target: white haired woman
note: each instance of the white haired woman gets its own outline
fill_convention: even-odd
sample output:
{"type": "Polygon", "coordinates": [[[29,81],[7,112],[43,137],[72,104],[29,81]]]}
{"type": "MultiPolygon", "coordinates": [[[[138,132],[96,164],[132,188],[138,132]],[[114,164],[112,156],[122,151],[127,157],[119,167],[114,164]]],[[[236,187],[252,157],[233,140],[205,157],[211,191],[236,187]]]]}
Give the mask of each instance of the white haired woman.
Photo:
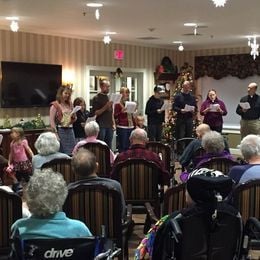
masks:
{"type": "Polygon", "coordinates": [[[59,152],[60,147],[60,143],[57,138],[57,137],[54,133],[50,132],[45,132],[40,135],[37,139],[34,145],[38,153],[38,154],[33,156],[32,160],[32,164],[33,170],[41,168],[43,164],[48,162],[54,159],[57,159],[70,158],[70,156],[64,153],[59,152]]]}
{"type": "Polygon", "coordinates": [[[12,226],[12,232],[18,231],[21,239],[62,238],[68,238],[87,237],[92,235],[86,225],[81,221],[68,218],[62,210],[62,208],[68,193],[67,185],[60,173],[56,172],[49,168],[41,170],[36,170],[34,174],[31,178],[25,190],[25,199],[32,216],[28,218],[17,220],[12,226]]]}

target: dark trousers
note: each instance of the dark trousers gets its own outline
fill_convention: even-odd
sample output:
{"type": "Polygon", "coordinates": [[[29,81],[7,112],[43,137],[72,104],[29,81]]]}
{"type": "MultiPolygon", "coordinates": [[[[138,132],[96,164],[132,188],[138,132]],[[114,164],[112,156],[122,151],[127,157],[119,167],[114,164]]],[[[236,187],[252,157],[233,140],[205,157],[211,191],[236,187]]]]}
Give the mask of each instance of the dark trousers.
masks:
{"type": "Polygon", "coordinates": [[[162,137],[162,124],[149,124],[148,127],[148,135],[149,141],[161,141],[162,137]]]}
{"type": "Polygon", "coordinates": [[[175,136],[177,141],[178,140],[185,137],[192,137],[193,129],[193,119],[191,118],[181,119],[177,118],[176,121],[176,131],[175,136]]]}

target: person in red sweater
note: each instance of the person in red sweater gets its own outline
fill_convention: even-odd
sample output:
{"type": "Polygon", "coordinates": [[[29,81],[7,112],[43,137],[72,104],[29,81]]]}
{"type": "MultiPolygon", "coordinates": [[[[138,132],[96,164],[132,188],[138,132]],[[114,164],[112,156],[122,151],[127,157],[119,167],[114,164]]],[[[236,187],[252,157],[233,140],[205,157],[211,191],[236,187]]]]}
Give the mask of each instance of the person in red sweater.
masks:
{"type": "Polygon", "coordinates": [[[129,138],[131,133],[135,126],[134,124],[134,120],[133,113],[127,113],[127,109],[125,107],[125,102],[129,100],[129,96],[130,92],[128,88],[126,87],[121,87],[120,92],[121,95],[122,93],[122,97],[120,103],[115,104],[114,111],[114,116],[116,124],[117,138],[118,152],[126,151],[129,148],[130,144],[129,138]]]}

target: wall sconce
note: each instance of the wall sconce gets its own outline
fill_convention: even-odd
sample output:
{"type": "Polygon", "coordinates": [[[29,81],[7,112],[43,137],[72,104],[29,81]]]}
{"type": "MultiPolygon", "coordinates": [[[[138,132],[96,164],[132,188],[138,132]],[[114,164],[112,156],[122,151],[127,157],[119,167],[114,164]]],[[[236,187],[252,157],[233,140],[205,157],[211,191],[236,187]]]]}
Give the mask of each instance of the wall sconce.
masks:
{"type": "Polygon", "coordinates": [[[18,23],[19,17],[6,17],[6,19],[11,21],[10,27],[11,31],[16,32],[18,32],[19,28],[19,24],[18,23]]]}
{"type": "Polygon", "coordinates": [[[64,69],[62,72],[62,83],[63,85],[72,87],[73,85],[74,80],[75,78],[75,74],[73,70],[68,69],[64,69]]]}

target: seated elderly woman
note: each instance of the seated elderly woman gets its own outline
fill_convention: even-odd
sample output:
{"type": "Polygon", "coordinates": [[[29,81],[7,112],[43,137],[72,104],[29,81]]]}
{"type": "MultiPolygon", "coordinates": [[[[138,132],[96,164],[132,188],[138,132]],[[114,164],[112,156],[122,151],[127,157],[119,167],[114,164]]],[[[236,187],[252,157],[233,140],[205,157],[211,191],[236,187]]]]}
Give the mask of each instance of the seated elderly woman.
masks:
{"type": "MultiPolygon", "coordinates": [[[[223,136],[219,133],[215,131],[210,131],[206,133],[202,136],[201,144],[206,153],[202,156],[198,157],[194,161],[195,166],[194,169],[199,168],[205,162],[212,158],[226,158],[232,160],[233,160],[233,158],[229,151],[225,150],[225,144],[223,136]]],[[[187,179],[189,174],[188,172],[184,172],[180,174],[180,180],[184,183],[187,179]]]]}
{"type": "MultiPolygon", "coordinates": [[[[100,143],[104,145],[107,145],[104,141],[97,139],[100,129],[100,128],[97,122],[95,121],[91,121],[85,124],[85,130],[86,138],[83,140],[77,143],[73,150],[72,154],[74,155],[78,150],[80,147],[87,143],[100,143]]],[[[114,162],[115,156],[111,149],[110,150],[110,160],[111,164],[114,162]]]]}
{"type": "Polygon", "coordinates": [[[60,146],[60,144],[55,134],[51,132],[46,132],[41,134],[40,135],[37,139],[34,145],[38,153],[38,154],[34,155],[32,159],[32,164],[33,170],[41,168],[43,164],[55,159],[71,158],[67,154],[59,152],[60,146]]]}
{"type": "Polygon", "coordinates": [[[91,233],[84,223],[78,220],[74,220],[67,217],[63,211],[62,213],[62,208],[68,193],[67,187],[62,175],[49,168],[41,170],[36,170],[30,180],[25,190],[25,199],[32,216],[28,218],[17,220],[12,226],[12,233],[18,231],[22,239],[36,239],[59,238],[68,238],[87,237],[92,235],[91,233]]]}
{"type": "Polygon", "coordinates": [[[199,157],[198,158],[195,168],[199,168],[201,164],[207,161],[211,158],[216,157],[221,158],[225,158],[233,160],[233,158],[231,154],[226,150],[225,149],[225,144],[223,136],[219,133],[215,131],[209,131],[202,137],[202,141],[201,144],[204,149],[206,152],[203,156],[199,157]]]}

